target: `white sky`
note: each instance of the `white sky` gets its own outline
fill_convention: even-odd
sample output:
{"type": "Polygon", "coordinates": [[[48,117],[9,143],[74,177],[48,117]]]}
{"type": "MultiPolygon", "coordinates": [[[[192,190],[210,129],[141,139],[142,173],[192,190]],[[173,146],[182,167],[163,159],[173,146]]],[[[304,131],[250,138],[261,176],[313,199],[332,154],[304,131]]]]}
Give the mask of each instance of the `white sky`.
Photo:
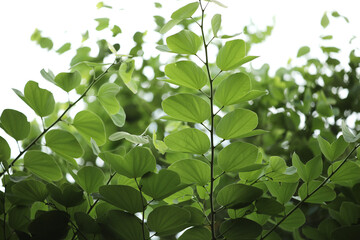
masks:
{"type": "MultiPolygon", "coordinates": [[[[163,4],[163,10],[155,9],[153,0],[104,0],[105,4],[113,6],[112,10],[103,8],[99,10],[96,7],[97,0],[12,0],[8,1],[2,0],[0,7],[0,57],[0,112],[6,108],[13,108],[29,114],[29,120],[35,116],[27,105],[22,102],[10,88],[16,88],[23,91],[24,86],[28,80],[35,80],[39,82],[41,87],[53,90],[57,89],[41,77],[40,70],[50,68],[55,74],[68,70],[70,60],[76,48],[81,45],[81,34],[90,29],[91,42],[85,42],[84,45],[93,44],[97,39],[106,38],[112,39],[110,30],[94,31],[97,24],[93,19],[103,17],[110,17],[110,25],[116,24],[122,29],[123,33],[118,35],[113,43],[119,41],[122,47],[121,53],[125,53],[133,46],[132,39],[133,32],[148,30],[147,40],[156,42],[158,37],[153,31],[155,24],[152,15],[161,15],[168,21],[172,12],[181,6],[194,1],[160,0],[156,1],[163,4]],[[60,56],[54,52],[42,49],[34,42],[30,42],[30,37],[35,28],[41,29],[43,37],[50,37],[53,41],[55,50],[66,42],[72,42],[72,50],[60,56]]],[[[334,34],[334,40],[323,45],[331,45],[339,47],[342,51],[341,57],[346,60],[349,49],[348,41],[353,35],[360,37],[360,16],[358,12],[360,4],[357,0],[304,0],[300,1],[288,0],[255,0],[251,1],[233,0],[219,0],[229,7],[225,9],[211,4],[208,9],[209,18],[206,23],[210,27],[210,17],[215,13],[221,13],[223,21],[223,34],[231,34],[239,32],[252,20],[260,29],[273,23],[273,17],[276,17],[275,28],[270,38],[263,45],[255,45],[252,50],[251,55],[260,55],[253,66],[258,67],[265,63],[269,63],[272,71],[281,66],[285,66],[289,58],[296,58],[297,51],[301,46],[308,45],[312,48],[311,56],[319,56],[320,35],[334,34]],[[324,12],[334,10],[349,18],[351,24],[346,24],[343,19],[330,18],[330,26],[324,30],[319,23],[324,12]]],[[[155,55],[159,53],[151,47],[145,50],[146,55],[155,55]]],[[[68,98],[59,90],[55,95],[56,100],[68,98]]],[[[352,48],[359,48],[360,42],[358,38],[353,43],[352,48]]],[[[0,134],[4,137],[5,133],[0,129],[0,134]]],[[[168,34],[175,34],[174,30],[168,34]]]]}

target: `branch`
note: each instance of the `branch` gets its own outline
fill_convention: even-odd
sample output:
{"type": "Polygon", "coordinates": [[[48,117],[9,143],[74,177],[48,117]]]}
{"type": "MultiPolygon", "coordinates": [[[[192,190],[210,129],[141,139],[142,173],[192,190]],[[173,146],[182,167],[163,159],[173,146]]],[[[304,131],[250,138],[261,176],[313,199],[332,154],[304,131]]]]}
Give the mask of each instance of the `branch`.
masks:
{"type": "MultiPolygon", "coordinates": [[[[44,128],[43,132],[39,135],[22,151],[15,157],[13,161],[9,164],[8,169],[12,168],[18,159],[34,145],[36,144],[36,142],[58,123],[64,117],[68,111],[82,99],[86,96],[87,93],[91,88],[93,86],[104,76],[115,63],[114,61],[102,74],[101,74],[91,82],[85,91],[74,103],[70,104],[60,116],[47,128],[44,128]]],[[[4,171],[0,173],[0,177],[1,177],[5,174],[6,170],[4,170],[4,171]]]]}
{"type": "Polygon", "coordinates": [[[297,209],[309,198],[325,185],[336,172],[344,165],[351,155],[360,145],[359,143],[358,145],[356,145],[341,163],[323,182],[315,189],[303,199],[289,212],[272,228],[263,236],[262,235],[261,240],[266,238],[268,236],[283,222],[297,209]]]}
{"type": "Polygon", "coordinates": [[[146,205],[144,204],[143,197],[144,199],[142,192],[141,188],[142,188],[139,184],[136,178],[134,178],[134,179],[139,190],[141,200],[142,204],[142,217],[141,221],[142,225],[142,231],[143,239],[146,240],[145,237],[145,215],[146,205]]]}

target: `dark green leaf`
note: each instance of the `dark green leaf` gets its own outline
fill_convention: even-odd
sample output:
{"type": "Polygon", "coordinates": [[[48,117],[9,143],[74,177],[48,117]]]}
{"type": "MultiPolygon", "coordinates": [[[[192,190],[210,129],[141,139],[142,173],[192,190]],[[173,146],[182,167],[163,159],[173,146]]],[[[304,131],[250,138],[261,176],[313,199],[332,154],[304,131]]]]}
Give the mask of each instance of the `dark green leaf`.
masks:
{"type": "Polygon", "coordinates": [[[334,230],[331,235],[332,238],[330,239],[337,240],[345,240],[343,239],[352,240],[357,240],[360,235],[360,225],[354,225],[352,226],[343,226],[334,230]]]}
{"type": "Polygon", "coordinates": [[[61,188],[59,188],[55,185],[50,183],[46,185],[47,189],[49,192],[52,199],[53,199],[60,204],[68,208],[76,206],[80,204],[85,200],[82,189],[76,185],[68,183],[61,184],[61,188]]]}
{"type": "Polygon", "coordinates": [[[28,200],[35,202],[36,201],[43,202],[46,198],[48,196],[48,192],[45,184],[39,181],[33,180],[25,180],[20,182],[13,185],[11,189],[13,194],[14,194],[20,198],[28,200]]]}
{"type": "Polygon", "coordinates": [[[25,139],[29,134],[30,130],[30,124],[27,120],[27,117],[22,113],[18,111],[11,109],[5,109],[2,113],[0,119],[1,125],[0,125],[5,131],[8,134],[12,137],[17,141],[25,139]]]}
{"type": "Polygon", "coordinates": [[[229,240],[246,239],[255,239],[260,235],[262,231],[262,226],[257,223],[251,220],[244,218],[239,218],[235,219],[231,219],[226,221],[221,224],[220,229],[220,233],[224,236],[229,240]]]}
{"type": "MultiPolygon", "coordinates": [[[[302,211],[298,208],[284,221],[280,224],[280,228],[281,228],[287,231],[293,231],[297,229],[302,226],[305,222],[305,217],[302,211]]],[[[285,212],[287,213],[295,206],[288,206],[285,208],[285,212]]],[[[277,223],[281,218],[276,218],[277,223]]]]}
{"type": "Polygon", "coordinates": [[[11,154],[11,150],[9,145],[5,139],[0,136],[0,162],[5,162],[10,158],[11,154]]]}
{"type": "Polygon", "coordinates": [[[40,212],[36,217],[29,225],[28,229],[31,234],[33,239],[51,239],[56,240],[65,239],[71,226],[68,225],[70,218],[69,214],[65,212],[56,210],[56,211],[40,212]]]}
{"type": "Polygon", "coordinates": [[[272,215],[276,215],[284,211],[284,206],[280,203],[273,199],[269,198],[261,198],[257,200],[256,200],[255,204],[257,211],[257,213],[262,214],[272,215]]]}
{"type": "Polygon", "coordinates": [[[194,227],[187,230],[180,236],[178,240],[207,240],[211,239],[211,233],[209,229],[205,227],[194,227]]]}
{"type": "Polygon", "coordinates": [[[27,231],[27,227],[30,222],[30,208],[27,206],[15,206],[8,211],[9,220],[8,218],[9,226],[12,228],[16,230],[25,232],[27,231]]]}
{"type": "Polygon", "coordinates": [[[78,158],[82,156],[84,152],[81,146],[77,140],[71,133],[64,130],[57,129],[49,131],[45,136],[46,144],[46,145],[52,149],[56,153],[74,158],[78,158]]]}
{"type": "Polygon", "coordinates": [[[91,217],[87,214],[82,212],[76,212],[74,215],[75,220],[77,225],[81,232],[86,233],[90,233],[94,234],[99,232],[100,230],[100,228],[97,222],[91,217]]]}

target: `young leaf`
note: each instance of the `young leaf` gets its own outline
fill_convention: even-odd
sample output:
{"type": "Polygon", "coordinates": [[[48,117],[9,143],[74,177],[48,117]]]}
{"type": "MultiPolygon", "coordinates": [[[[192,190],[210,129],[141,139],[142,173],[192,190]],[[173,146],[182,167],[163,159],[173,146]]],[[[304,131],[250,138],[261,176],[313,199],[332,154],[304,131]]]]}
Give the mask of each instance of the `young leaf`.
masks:
{"type": "Polygon", "coordinates": [[[119,112],[113,115],[110,115],[110,117],[115,125],[119,127],[123,127],[125,123],[126,119],[126,114],[123,108],[120,105],[120,109],[119,112]]]}
{"type": "Polygon", "coordinates": [[[319,144],[319,146],[321,150],[321,151],[328,160],[332,161],[334,160],[332,154],[331,146],[330,143],[323,138],[319,135],[317,139],[319,144]]]}
{"type": "Polygon", "coordinates": [[[187,227],[188,227],[188,222],[192,216],[188,210],[175,206],[167,205],[161,206],[156,208],[149,214],[147,222],[148,225],[151,230],[157,233],[157,235],[164,236],[173,234],[179,232],[187,227]]]}
{"type": "Polygon", "coordinates": [[[240,172],[248,167],[252,165],[256,162],[258,155],[258,148],[252,144],[240,142],[234,142],[229,145],[220,151],[218,158],[218,164],[221,169],[226,172],[240,172]]]}
{"type": "Polygon", "coordinates": [[[190,17],[194,14],[197,9],[199,5],[199,3],[197,2],[192,2],[194,3],[190,3],[182,7],[174,12],[173,13],[171,16],[172,19],[177,20],[182,20],[190,17]]]}
{"type": "Polygon", "coordinates": [[[227,220],[222,223],[220,227],[220,233],[224,236],[229,240],[244,239],[256,239],[260,235],[262,231],[262,226],[257,223],[251,220],[244,218],[236,218],[238,219],[233,219],[227,220]]]}
{"type": "Polygon", "coordinates": [[[217,37],[217,34],[221,26],[221,15],[219,14],[215,14],[212,19],[211,22],[212,30],[215,37],[217,37]]]}
{"type": "Polygon", "coordinates": [[[118,34],[122,33],[122,31],[120,27],[116,25],[115,24],[111,30],[113,34],[112,37],[116,37],[118,34]]]}
{"type": "Polygon", "coordinates": [[[108,27],[109,25],[109,18],[98,18],[94,20],[98,22],[98,26],[96,28],[97,31],[100,31],[108,27]]]}
{"type": "Polygon", "coordinates": [[[183,159],[185,160],[181,160],[177,161],[170,165],[168,169],[178,173],[181,179],[181,182],[185,184],[192,184],[194,183],[199,185],[202,186],[206,185],[209,181],[210,170],[210,166],[207,164],[199,160],[193,159],[183,159]]]}
{"type": "Polygon", "coordinates": [[[234,69],[238,67],[243,63],[241,62],[245,56],[246,52],[246,46],[244,41],[242,40],[233,40],[225,43],[225,44],[220,50],[217,56],[216,60],[216,64],[221,70],[226,71],[234,69]]]}
{"type": "Polygon", "coordinates": [[[106,83],[102,85],[98,91],[97,97],[101,104],[107,112],[111,115],[117,114],[120,110],[120,105],[116,97],[116,96],[120,90],[120,88],[117,84],[113,83],[106,83]]]}
{"type": "Polygon", "coordinates": [[[109,136],[109,140],[112,141],[118,141],[122,139],[126,139],[126,140],[135,144],[147,144],[149,141],[147,137],[146,136],[138,135],[133,135],[126,132],[116,132],[109,136]]]}
{"type": "Polygon", "coordinates": [[[190,61],[180,61],[178,62],[166,65],[165,70],[165,74],[170,78],[169,82],[180,86],[183,86],[198,90],[199,89],[200,89],[206,84],[208,80],[207,76],[203,70],[194,63],[190,61]]]}
{"type": "Polygon", "coordinates": [[[70,50],[71,48],[71,43],[66,43],[64,44],[60,47],[60,48],[56,50],[57,53],[62,54],[70,50]]]}
{"type": "Polygon", "coordinates": [[[45,136],[46,144],[46,145],[52,149],[56,153],[74,158],[78,158],[82,156],[84,152],[83,149],[75,137],[69,132],[68,132],[64,130],[57,129],[49,131],[45,136]]]}
{"type": "Polygon", "coordinates": [[[25,139],[29,134],[30,130],[30,124],[27,120],[26,116],[22,113],[18,111],[11,109],[5,109],[2,113],[0,119],[0,125],[3,130],[17,141],[25,139]]]}
{"type": "Polygon", "coordinates": [[[208,103],[200,97],[190,94],[176,94],[178,95],[171,96],[167,98],[162,102],[162,106],[165,113],[174,118],[182,121],[191,122],[201,123],[210,117],[210,107],[208,103]]]}
{"type": "Polygon", "coordinates": [[[305,46],[301,47],[298,51],[297,56],[298,58],[305,55],[310,52],[310,48],[308,46],[305,46]]]}
{"type": "Polygon", "coordinates": [[[101,151],[99,147],[96,143],[94,139],[91,138],[90,141],[91,147],[94,155],[98,156],[101,151]]]}
{"type": "Polygon", "coordinates": [[[250,79],[246,74],[242,73],[237,73],[231,75],[220,83],[216,91],[215,95],[215,99],[220,105],[221,106],[226,106],[238,103],[244,96],[248,94],[251,89],[251,84],[250,79]]]}
{"type": "Polygon", "coordinates": [[[200,130],[191,128],[187,128],[171,134],[166,137],[165,137],[164,141],[167,146],[172,150],[178,152],[194,153],[198,154],[202,154],[206,153],[209,149],[210,145],[210,142],[208,136],[200,130]]]}
{"type": "Polygon", "coordinates": [[[117,207],[133,214],[142,211],[144,207],[143,204],[145,204],[146,200],[141,196],[139,191],[129,186],[121,185],[105,185],[107,186],[102,186],[98,189],[101,195],[104,199],[105,201],[117,207]]]}
{"type": "Polygon", "coordinates": [[[330,143],[328,142],[320,136],[318,138],[319,145],[321,150],[324,155],[328,160],[333,161],[337,159],[338,157],[342,155],[348,146],[348,143],[345,142],[343,136],[341,136],[330,145],[330,143]]]}
{"type": "Polygon", "coordinates": [[[258,122],[258,118],[255,112],[245,109],[237,109],[225,115],[220,121],[216,127],[216,134],[220,137],[224,139],[229,139],[236,138],[244,134],[251,132],[257,126],[258,122]]]}
{"type": "Polygon", "coordinates": [[[27,152],[24,157],[24,167],[31,172],[41,178],[49,182],[61,180],[63,176],[60,168],[53,158],[49,155],[43,152],[37,150],[33,150],[27,152]]]}
{"type": "Polygon", "coordinates": [[[254,201],[262,196],[263,192],[261,189],[248,185],[237,183],[239,184],[234,184],[228,185],[222,188],[219,192],[216,198],[216,201],[221,205],[227,208],[234,209],[242,208],[249,205],[254,201]]]}
{"type": "Polygon", "coordinates": [[[69,92],[79,86],[81,81],[81,76],[79,72],[77,71],[73,72],[69,72],[69,73],[64,72],[60,73],[54,78],[54,83],[55,81],[56,85],[63,89],[64,91],[69,92]]]}
{"type": "Polygon", "coordinates": [[[321,25],[324,29],[325,28],[329,25],[329,20],[327,16],[327,13],[325,12],[322,17],[321,20],[321,25]]]}
{"type": "Polygon", "coordinates": [[[89,142],[90,142],[90,138],[93,138],[99,146],[102,146],[106,141],[105,127],[103,122],[99,116],[94,113],[87,110],[83,110],[83,111],[77,113],[74,119],[73,124],[73,125],[85,139],[89,142]]]}
{"type": "Polygon", "coordinates": [[[167,45],[169,49],[176,53],[183,54],[196,54],[200,47],[202,43],[201,39],[199,36],[192,32],[188,30],[182,30],[180,32],[170,36],[166,39],[167,45]]]}
{"type": "Polygon", "coordinates": [[[132,59],[128,59],[122,63],[119,69],[119,74],[123,81],[126,86],[135,94],[137,93],[137,90],[138,88],[136,84],[132,79],[132,75],[134,70],[135,70],[135,61],[132,59]]]}
{"type": "Polygon", "coordinates": [[[91,193],[98,192],[100,186],[104,185],[105,176],[103,172],[100,168],[92,166],[86,166],[82,168],[77,172],[78,179],[78,183],[84,190],[86,192],[89,194],[91,193]]]}

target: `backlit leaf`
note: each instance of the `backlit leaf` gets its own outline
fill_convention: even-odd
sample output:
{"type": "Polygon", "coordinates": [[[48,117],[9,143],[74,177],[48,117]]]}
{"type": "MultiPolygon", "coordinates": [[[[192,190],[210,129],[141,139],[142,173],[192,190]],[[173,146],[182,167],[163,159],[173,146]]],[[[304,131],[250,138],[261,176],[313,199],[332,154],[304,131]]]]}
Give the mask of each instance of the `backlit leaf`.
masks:
{"type": "MultiPolygon", "coordinates": [[[[339,184],[344,182],[351,181],[355,181],[360,179],[360,174],[359,176],[360,168],[356,163],[350,161],[346,161],[341,167],[330,179],[334,182],[339,184]]],[[[342,161],[337,161],[330,165],[327,172],[329,176],[339,165],[340,165],[342,161]]]]}
{"type": "Polygon", "coordinates": [[[212,30],[215,37],[217,37],[217,34],[221,26],[221,15],[219,14],[215,14],[212,19],[211,22],[212,30]]]}
{"type": "MultiPolygon", "coordinates": [[[[304,202],[323,204],[322,203],[324,202],[331,201],[335,199],[336,195],[335,191],[328,186],[324,185],[326,186],[323,186],[318,190],[310,197],[304,202]]],[[[301,199],[303,199],[309,194],[313,192],[321,183],[320,181],[310,181],[312,182],[301,184],[303,185],[299,188],[298,193],[301,199]]]]}
{"type": "Polygon", "coordinates": [[[61,180],[63,176],[60,168],[53,158],[49,155],[43,152],[37,150],[33,150],[27,152],[24,157],[24,167],[31,172],[41,178],[47,181],[56,181],[61,180]]]}
{"type": "Polygon", "coordinates": [[[342,123],[342,131],[344,138],[345,141],[349,143],[355,142],[359,140],[360,138],[360,133],[357,134],[357,135],[352,132],[347,126],[344,120],[342,123]]]}
{"type": "Polygon", "coordinates": [[[71,48],[71,43],[66,43],[64,44],[60,47],[60,48],[56,50],[57,53],[62,54],[70,50],[71,48]]]}
{"type": "Polygon", "coordinates": [[[171,18],[175,20],[182,20],[190,17],[194,14],[197,9],[199,5],[199,3],[197,2],[192,2],[194,3],[190,3],[184,6],[172,13],[171,18]]]}
{"type": "Polygon", "coordinates": [[[246,48],[245,43],[243,40],[231,40],[233,41],[229,41],[220,49],[216,59],[216,64],[221,70],[226,71],[234,69],[238,67],[243,63],[241,62],[245,56],[246,52],[246,48]]]}
{"type": "Polygon", "coordinates": [[[111,115],[118,113],[120,110],[120,105],[116,97],[116,96],[120,90],[120,88],[117,84],[113,83],[106,83],[102,85],[98,91],[97,97],[101,104],[107,112],[111,115]]]}
{"type": "Polygon", "coordinates": [[[116,132],[109,136],[109,140],[114,141],[118,141],[122,139],[125,139],[130,142],[137,144],[147,144],[149,141],[147,137],[146,136],[138,135],[133,135],[126,132],[116,132]]]}
{"type": "Polygon", "coordinates": [[[206,185],[210,180],[209,175],[210,177],[210,166],[207,164],[199,160],[193,159],[183,159],[185,160],[181,160],[177,161],[170,165],[168,169],[173,171],[179,174],[182,183],[187,184],[192,184],[194,183],[199,185],[202,186],[206,185]]]}
{"type": "Polygon", "coordinates": [[[6,140],[2,137],[0,135],[0,162],[5,162],[10,158],[11,154],[11,150],[9,145],[6,140]]]}
{"type": "Polygon", "coordinates": [[[103,185],[105,180],[105,176],[103,172],[100,168],[92,166],[86,166],[82,168],[77,172],[78,179],[78,183],[88,194],[96,192],[98,192],[99,187],[103,185]]]}
{"type": "Polygon", "coordinates": [[[25,139],[29,134],[30,130],[30,124],[27,120],[27,117],[22,113],[18,111],[11,109],[5,109],[2,113],[0,119],[0,125],[5,131],[8,134],[12,137],[17,141],[25,139]]]}
{"type": "Polygon", "coordinates": [[[137,93],[137,90],[138,88],[135,82],[133,81],[132,76],[133,73],[135,69],[135,61],[132,59],[127,59],[126,61],[122,62],[122,63],[119,69],[119,74],[123,81],[126,86],[135,94],[137,93]]]}
{"type": "Polygon", "coordinates": [[[82,156],[84,152],[81,146],[77,140],[71,133],[64,130],[57,129],[49,131],[49,132],[45,135],[46,145],[52,149],[55,152],[61,155],[65,155],[74,158],[78,158],[82,156]]]}
{"type": "Polygon", "coordinates": [[[305,55],[309,53],[310,52],[310,48],[308,46],[304,46],[302,47],[298,50],[297,57],[300,57],[305,55]]]}
{"type": "Polygon", "coordinates": [[[188,30],[182,30],[180,32],[170,36],[166,39],[167,45],[169,49],[176,53],[183,54],[196,54],[200,47],[202,43],[201,39],[199,36],[192,32],[188,30]]]}
{"type": "Polygon", "coordinates": [[[98,26],[96,28],[97,31],[100,31],[108,27],[109,25],[109,18],[98,18],[94,20],[98,22],[98,26]]]}
{"type": "Polygon", "coordinates": [[[322,17],[321,20],[321,25],[324,29],[325,28],[329,25],[329,20],[327,16],[327,13],[325,12],[322,17]]]}
{"type": "Polygon", "coordinates": [[[73,125],[85,139],[89,142],[90,142],[90,138],[93,138],[99,146],[102,146],[106,141],[105,127],[103,122],[99,116],[94,113],[87,110],[83,110],[83,111],[77,113],[74,119],[73,124],[73,125]]]}
{"type": "Polygon", "coordinates": [[[63,89],[64,91],[69,92],[73,89],[79,86],[81,81],[81,76],[79,72],[77,71],[73,72],[69,72],[69,73],[64,72],[60,73],[54,78],[54,83],[55,81],[56,85],[63,89]]]}
{"type": "Polygon", "coordinates": [[[180,22],[183,20],[181,19],[175,19],[177,20],[172,19],[166,23],[160,30],[160,32],[159,30],[160,34],[164,34],[168,32],[170,30],[180,22]]]}

